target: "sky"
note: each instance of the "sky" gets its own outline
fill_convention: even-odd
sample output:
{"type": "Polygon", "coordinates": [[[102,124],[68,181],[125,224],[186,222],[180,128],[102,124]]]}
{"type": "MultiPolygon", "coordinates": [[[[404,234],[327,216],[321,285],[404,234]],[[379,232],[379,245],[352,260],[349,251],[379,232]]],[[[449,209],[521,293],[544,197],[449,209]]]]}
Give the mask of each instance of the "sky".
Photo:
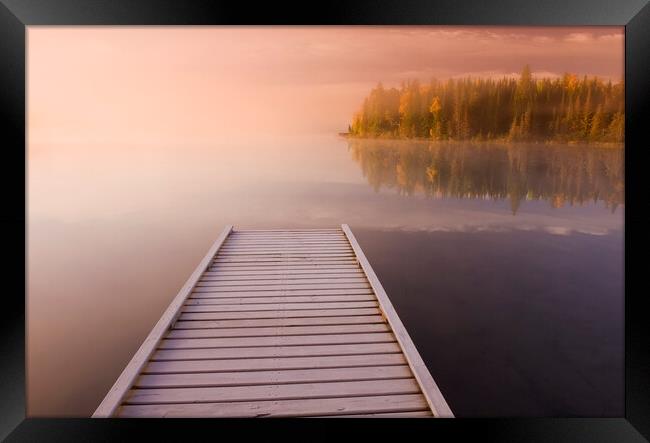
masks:
{"type": "Polygon", "coordinates": [[[475,76],[490,77],[515,76],[528,63],[536,76],[554,77],[570,72],[620,81],[624,74],[624,27],[460,27],[442,26],[420,27],[232,27],[28,27],[28,142],[32,144],[57,143],[205,143],[219,137],[236,141],[243,138],[344,131],[370,89],[380,81],[386,86],[398,86],[402,80],[475,76]]]}

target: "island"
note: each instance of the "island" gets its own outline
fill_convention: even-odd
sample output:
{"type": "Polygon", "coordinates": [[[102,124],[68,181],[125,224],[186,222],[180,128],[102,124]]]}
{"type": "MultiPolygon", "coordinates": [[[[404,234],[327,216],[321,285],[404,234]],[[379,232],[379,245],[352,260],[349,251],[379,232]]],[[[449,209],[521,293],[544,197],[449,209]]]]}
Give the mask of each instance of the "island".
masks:
{"type": "Polygon", "coordinates": [[[509,141],[622,144],[624,140],[624,81],[615,83],[598,78],[567,73],[557,78],[537,78],[532,75],[530,66],[526,65],[518,78],[505,77],[498,79],[468,77],[443,81],[432,79],[427,85],[415,80],[404,81],[399,88],[385,88],[380,82],[366,97],[361,108],[354,116],[347,132],[339,134],[348,137],[375,138],[415,138],[435,140],[509,141]]]}

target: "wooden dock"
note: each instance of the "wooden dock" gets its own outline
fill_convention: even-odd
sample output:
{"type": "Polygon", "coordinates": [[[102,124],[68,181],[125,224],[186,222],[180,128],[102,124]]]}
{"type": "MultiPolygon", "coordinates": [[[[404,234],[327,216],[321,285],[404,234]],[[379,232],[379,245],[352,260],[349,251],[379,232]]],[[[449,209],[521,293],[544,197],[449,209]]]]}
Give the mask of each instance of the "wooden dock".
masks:
{"type": "Polygon", "coordinates": [[[397,417],[453,417],[451,410],[423,362],[384,290],[348,226],[335,229],[236,230],[227,226],[162,316],[94,413],[92,417],[288,417],[292,416],[397,417]]]}

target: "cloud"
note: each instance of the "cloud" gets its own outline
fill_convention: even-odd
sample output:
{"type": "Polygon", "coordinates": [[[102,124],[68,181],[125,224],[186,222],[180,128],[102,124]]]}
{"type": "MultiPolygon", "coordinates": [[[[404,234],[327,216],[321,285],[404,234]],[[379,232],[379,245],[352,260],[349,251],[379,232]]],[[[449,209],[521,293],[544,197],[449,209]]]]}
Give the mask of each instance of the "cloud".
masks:
{"type": "MultiPolygon", "coordinates": [[[[489,70],[485,71],[473,71],[460,73],[450,76],[450,78],[458,79],[467,77],[476,78],[488,78],[494,80],[498,80],[504,78],[518,79],[521,75],[521,72],[497,70],[489,70]]],[[[562,77],[562,74],[551,71],[532,71],[532,76],[536,78],[547,78],[554,79],[562,77]]]]}
{"type": "Polygon", "coordinates": [[[564,41],[574,43],[588,43],[593,42],[594,38],[593,34],[589,33],[569,33],[564,39],[564,41]]]}
{"type": "Polygon", "coordinates": [[[458,79],[469,77],[474,78],[489,78],[495,80],[501,79],[505,77],[508,78],[518,78],[520,75],[520,73],[512,71],[513,72],[509,72],[498,70],[488,70],[486,71],[477,71],[465,72],[457,74],[451,76],[451,78],[458,79]]]}
{"type": "Polygon", "coordinates": [[[598,37],[598,40],[603,42],[612,41],[612,42],[619,41],[623,41],[624,37],[624,33],[618,33],[614,34],[608,34],[602,35],[598,37]]]}
{"type": "Polygon", "coordinates": [[[556,40],[551,37],[547,36],[536,36],[532,38],[532,41],[536,43],[543,43],[545,44],[550,43],[555,41],[556,40]]]}
{"type": "Polygon", "coordinates": [[[556,235],[560,235],[565,236],[570,234],[571,233],[571,229],[566,227],[554,226],[549,226],[544,229],[548,232],[548,233],[556,235]]]}
{"type": "Polygon", "coordinates": [[[548,71],[532,71],[532,76],[536,78],[549,78],[553,79],[562,77],[562,74],[556,72],[548,71]]]}

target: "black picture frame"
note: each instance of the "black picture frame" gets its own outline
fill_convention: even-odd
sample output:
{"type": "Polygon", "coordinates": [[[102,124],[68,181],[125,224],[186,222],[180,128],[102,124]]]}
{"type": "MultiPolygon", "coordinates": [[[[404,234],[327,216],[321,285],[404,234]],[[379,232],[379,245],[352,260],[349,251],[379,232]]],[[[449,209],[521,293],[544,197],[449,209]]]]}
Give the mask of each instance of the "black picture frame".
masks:
{"type": "Polygon", "coordinates": [[[647,0],[557,0],[443,1],[409,0],[373,1],[367,0],[295,3],[278,1],[254,3],[196,0],[0,0],[0,121],[2,125],[4,210],[1,220],[5,249],[4,282],[11,283],[0,303],[2,315],[0,323],[0,438],[7,437],[8,441],[113,441],[135,436],[151,436],[151,432],[165,432],[166,439],[186,435],[187,429],[209,432],[215,436],[233,428],[240,432],[281,430],[296,436],[328,438],[335,434],[340,420],[270,420],[254,422],[235,420],[134,420],[46,419],[26,418],[25,302],[26,290],[26,229],[25,86],[26,25],[227,25],[238,24],[265,25],[375,24],[418,25],[625,25],[626,143],[625,270],[625,416],[618,418],[463,419],[437,420],[344,421],[347,435],[368,438],[368,432],[384,435],[395,431],[396,438],[423,435],[432,438],[477,438],[494,441],[616,442],[643,441],[650,436],[650,334],[647,327],[644,299],[650,291],[644,277],[644,253],[648,246],[642,184],[644,156],[650,147],[645,122],[650,101],[650,5],[647,0]]]}

